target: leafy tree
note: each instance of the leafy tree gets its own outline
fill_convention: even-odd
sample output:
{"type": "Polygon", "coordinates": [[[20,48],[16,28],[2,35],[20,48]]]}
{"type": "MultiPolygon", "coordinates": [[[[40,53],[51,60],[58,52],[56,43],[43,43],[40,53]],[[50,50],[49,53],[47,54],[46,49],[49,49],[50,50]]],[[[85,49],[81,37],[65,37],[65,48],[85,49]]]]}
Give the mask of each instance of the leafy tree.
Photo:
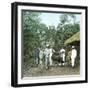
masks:
{"type": "Polygon", "coordinates": [[[73,14],[62,14],[60,17],[60,22],[57,27],[56,38],[55,44],[56,44],[58,48],[60,47],[64,45],[65,40],[69,38],[74,34],[80,30],[80,26],[78,22],[76,22],[76,16],[73,14]],[[59,47],[58,47],[58,46],[59,46],[59,47]]]}
{"type": "Polygon", "coordinates": [[[39,45],[39,36],[37,32],[38,28],[39,28],[40,18],[39,17],[40,13],[33,12],[27,11],[22,11],[22,28],[23,36],[22,34],[23,42],[23,49],[24,47],[23,51],[24,55],[23,54],[24,58],[23,56],[24,60],[24,62],[28,62],[28,59],[30,62],[30,58],[32,58],[34,54],[34,48],[39,45]]]}

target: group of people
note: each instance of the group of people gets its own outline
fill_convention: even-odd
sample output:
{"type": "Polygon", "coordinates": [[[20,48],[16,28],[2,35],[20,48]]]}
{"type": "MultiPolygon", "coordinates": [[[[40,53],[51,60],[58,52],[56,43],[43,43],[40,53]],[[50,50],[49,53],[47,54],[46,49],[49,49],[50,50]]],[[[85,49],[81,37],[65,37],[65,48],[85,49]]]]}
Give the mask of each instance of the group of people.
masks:
{"type": "Polygon", "coordinates": [[[45,66],[52,66],[53,62],[52,57],[53,52],[55,52],[54,49],[52,49],[48,44],[45,49],[41,48],[36,48],[35,53],[35,61],[37,65],[42,64],[44,59],[45,64],[44,62],[45,66]]]}
{"type": "MultiPolygon", "coordinates": [[[[47,45],[45,49],[41,48],[36,48],[35,51],[35,63],[38,65],[43,63],[43,59],[44,61],[44,63],[46,67],[54,65],[53,64],[52,56],[55,51],[55,50],[48,45],[47,45]]],[[[77,56],[77,49],[76,51],[75,46],[72,46],[71,53],[71,57],[70,55],[71,61],[71,66],[74,67],[75,65],[75,60],[77,56]]],[[[64,48],[61,48],[59,52],[60,54],[61,59],[62,57],[63,65],[65,65],[65,60],[66,54],[64,53],[66,53],[64,48]]]]}
{"type": "MultiPolygon", "coordinates": [[[[77,55],[77,49],[76,51],[75,46],[72,46],[71,51],[70,60],[71,58],[71,66],[74,67],[75,66],[75,62],[77,55]]],[[[65,53],[65,49],[63,47],[60,51],[60,57],[62,58],[63,64],[64,66],[65,64],[65,57],[66,57],[65,53]]]]}

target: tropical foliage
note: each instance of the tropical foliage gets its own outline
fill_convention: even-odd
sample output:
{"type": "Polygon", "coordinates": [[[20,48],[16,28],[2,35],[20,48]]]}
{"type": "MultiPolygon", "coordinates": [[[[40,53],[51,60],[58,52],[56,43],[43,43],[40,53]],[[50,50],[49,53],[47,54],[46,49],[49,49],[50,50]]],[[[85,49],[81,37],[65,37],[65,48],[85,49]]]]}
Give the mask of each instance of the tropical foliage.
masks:
{"type": "Polygon", "coordinates": [[[45,24],[40,21],[42,21],[40,17],[40,15],[43,13],[36,12],[26,11],[22,11],[22,32],[23,46],[22,44],[23,50],[23,54],[24,62],[30,62],[32,65],[34,62],[34,51],[36,47],[42,47],[44,48],[47,43],[48,43],[53,46],[56,50],[58,50],[62,47],[60,46],[63,46],[65,41],[66,40],[72,36],[73,35],[80,30],[80,27],[79,22],[76,21],[76,15],[74,14],[65,13],[61,14],[59,18],[59,22],[57,27],[53,25],[54,26],[48,26],[45,24]]]}

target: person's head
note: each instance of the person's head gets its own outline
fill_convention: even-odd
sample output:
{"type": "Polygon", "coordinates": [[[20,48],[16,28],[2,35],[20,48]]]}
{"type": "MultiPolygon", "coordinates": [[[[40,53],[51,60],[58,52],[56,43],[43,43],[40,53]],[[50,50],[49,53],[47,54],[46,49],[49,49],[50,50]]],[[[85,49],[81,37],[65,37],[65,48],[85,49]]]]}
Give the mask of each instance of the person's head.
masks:
{"type": "Polygon", "coordinates": [[[48,45],[47,43],[46,48],[49,48],[49,44],[48,45]]]}
{"type": "Polygon", "coordinates": [[[75,49],[75,46],[72,46],[72,49],[75,49]]]}

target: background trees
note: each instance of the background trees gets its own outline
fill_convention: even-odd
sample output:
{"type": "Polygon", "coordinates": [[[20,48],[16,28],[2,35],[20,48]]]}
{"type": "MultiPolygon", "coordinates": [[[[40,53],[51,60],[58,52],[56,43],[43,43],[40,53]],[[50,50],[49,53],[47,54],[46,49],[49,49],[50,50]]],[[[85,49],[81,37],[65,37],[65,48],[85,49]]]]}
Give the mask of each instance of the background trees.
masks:
{"type": "Polygon", "coordinates": [[[59,50],[61,47],[62,46],[63,46],[66,39],[67,39],[80,30],[80,27],[79,22],[76,21],[76,15],[74,14],[65,13],[61,14],[59,18],[60,18],[59,21],[58,26],[53,26],[55,25],[49,26],[48,26],[45,24],[41,22],[41,20],[40,15],[43,13],[28,11],[22,11],[22,38],[23,42],[22,40],[23,46],[22,44],[23,50],[23,54],[24,62],[31,62],[28,64],[33,64],[34,62],[34,52],[36,47],[40,47],[44,48],[46,45],[48,43],[54,47],[59,50]]]}
{"type": "Polygon", "coordinates": [[[56,31],[57,40],[56,38],[57,43],[56,41],[57,46],[59,46],[59,47],[64,45],[65,40],[69,38],[74,34],[80,30],[80,26],[79,22],[76,22],[76,16],[73,14],[67,14],[65,13],[61,15],[60,18],[60,22],[57,27],[57,33],[56,31]]]}
{"type": "Polygon", "coordinates": [[[23,58],[24,62],[28,63],[29,60],[31,64],[34,62],[32,61],[34,60],[30,59],[34,57],[34,53],[35,45],[37,47],[38,46],[40,42],[39,37],[38,30],[40,22],[40,18],[39,17],[40,13],[38,13],[27,11],[22,11],[22,38],[23,42],[22,40],[23,44],[22,46],[23,48],[23,53],[24,55],[23,56],[24,60],[23,58]]]}

